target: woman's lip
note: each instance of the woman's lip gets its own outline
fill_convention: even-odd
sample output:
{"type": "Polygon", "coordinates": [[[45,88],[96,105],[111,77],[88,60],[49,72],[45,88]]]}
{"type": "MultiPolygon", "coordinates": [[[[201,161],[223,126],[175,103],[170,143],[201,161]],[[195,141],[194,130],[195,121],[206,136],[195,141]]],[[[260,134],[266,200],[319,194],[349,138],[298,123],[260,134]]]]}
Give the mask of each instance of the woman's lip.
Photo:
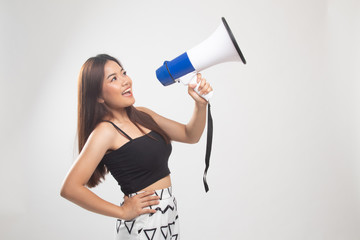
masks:
{"type": "Polygon", "coordinates": [[[132,91],[128,92],[124,94],[122,94],[122,96],[129,97],[130,97],[132,96],[132,92],[130,92],[132,91]]]}
{"type": "Polygon", "coordinates": [[[125,93],[126,91],[130,92],[132,91],[131,87],[130,87],[126,89],[121,93],[123,94],[127,94],[125,93]],[[130,91],[128,91],[128,90],[129,90],[130,91]]]}
{"type": "Polygon", "coordinates": [[[132,89],[130,88],[127,89],[122,92],[122,95],[129,94],[129,93],[132,94],[132,89]]]}

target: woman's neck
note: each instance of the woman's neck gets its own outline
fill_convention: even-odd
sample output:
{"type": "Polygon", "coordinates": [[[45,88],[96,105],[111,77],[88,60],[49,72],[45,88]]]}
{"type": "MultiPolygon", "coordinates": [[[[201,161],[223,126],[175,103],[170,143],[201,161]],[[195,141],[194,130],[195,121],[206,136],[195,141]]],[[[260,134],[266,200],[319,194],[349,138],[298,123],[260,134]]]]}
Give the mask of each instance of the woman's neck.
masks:
{"type": "Polygon", "coordinates": [[[108,118],[110,119],[108,120],[114,121],[120,123],[126,122],[130,122],[130,121],[129,117],[125,108],[121,109],[113,110],[112,112],[112,116],[108,118]]]}

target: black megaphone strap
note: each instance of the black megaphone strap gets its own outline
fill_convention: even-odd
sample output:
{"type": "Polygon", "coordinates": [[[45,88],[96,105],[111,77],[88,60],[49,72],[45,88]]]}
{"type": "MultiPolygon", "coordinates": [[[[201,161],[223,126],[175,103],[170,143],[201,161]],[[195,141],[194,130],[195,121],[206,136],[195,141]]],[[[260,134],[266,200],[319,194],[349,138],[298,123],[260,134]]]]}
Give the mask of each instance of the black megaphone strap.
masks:
{"type": "Polygon", "coordinates": [[[209,189],[206,178],[208,169],[209,168],[211,151],[212,146],[213,130],[213,120],[211,114],[211,112],[210,107],[211,109],[210,102],[208,104],[208,117],[207,136],[207,143],[206,148],[205,165],[206,165],[203,177],[203,180],[206,193],[207,191],[208,193],[209,189]]]}

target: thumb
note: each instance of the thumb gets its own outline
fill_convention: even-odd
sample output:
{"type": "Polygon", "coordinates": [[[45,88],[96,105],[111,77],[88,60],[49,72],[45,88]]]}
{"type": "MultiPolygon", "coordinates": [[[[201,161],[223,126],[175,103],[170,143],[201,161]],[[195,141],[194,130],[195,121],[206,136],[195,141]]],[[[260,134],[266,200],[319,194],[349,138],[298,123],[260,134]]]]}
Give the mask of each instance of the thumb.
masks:
{"type": "Polygon", "coordinates": [[[195,89],[197,85],[196,83],[191,83],[188,85],[190,87],[188,88],[195,89]]]}

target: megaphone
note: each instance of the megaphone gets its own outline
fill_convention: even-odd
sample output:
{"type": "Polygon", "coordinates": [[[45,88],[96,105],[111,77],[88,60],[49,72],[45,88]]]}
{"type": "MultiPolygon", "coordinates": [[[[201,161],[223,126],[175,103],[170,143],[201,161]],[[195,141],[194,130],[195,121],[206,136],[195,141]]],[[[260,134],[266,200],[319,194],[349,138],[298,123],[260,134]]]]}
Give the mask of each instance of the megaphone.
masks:
{"type": "MultiPolygon", "coordinates": [[[[241,61],[246,65],[246,61],[229,26],[224,17],[222,17],[222,21],[221,23],[212,35],[198,45],[170,61],[165,61],[162,66],[157,69],[156,74],[157,78],[165,87],[179,81],[185,84],[196,83],[196,78],[194,77],[187,79],[181,79],[179,78],[193,72],[199,72],[214,65],[226,62],[241,61]]],[[[213,92],[211,92],[206,95],[201,96],[207,100],[211,98],[213,92]]],[[[197,90],[198,86],[194,90],[199,93],[197,90]]]]}

